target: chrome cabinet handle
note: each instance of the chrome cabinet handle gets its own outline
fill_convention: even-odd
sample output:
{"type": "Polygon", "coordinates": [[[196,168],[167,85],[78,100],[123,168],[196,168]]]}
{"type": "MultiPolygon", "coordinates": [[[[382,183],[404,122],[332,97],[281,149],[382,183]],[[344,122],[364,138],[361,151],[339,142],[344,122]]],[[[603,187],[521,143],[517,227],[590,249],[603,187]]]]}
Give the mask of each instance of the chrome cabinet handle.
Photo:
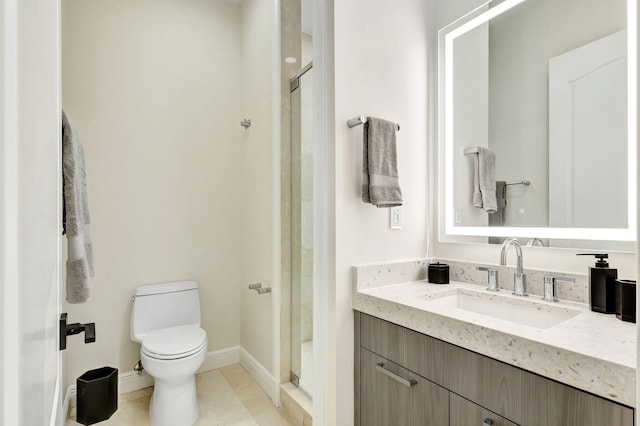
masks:
{"type": "Polygon", "coordinates": [[[407,387],[411,387],[415,386],[418,382],[414,379],[410,379],[408,380],[401,377],[385,368],[384,369],[384,364],[381,362],[376,364],[376,369],[380,372],[397,381],[407,387]]]}
{"type": "Polygon", "coordinates": [[[487,418],[483,420],[482,426],[490,426],[494,423],[492,419],[488,418],[487,418]]]}

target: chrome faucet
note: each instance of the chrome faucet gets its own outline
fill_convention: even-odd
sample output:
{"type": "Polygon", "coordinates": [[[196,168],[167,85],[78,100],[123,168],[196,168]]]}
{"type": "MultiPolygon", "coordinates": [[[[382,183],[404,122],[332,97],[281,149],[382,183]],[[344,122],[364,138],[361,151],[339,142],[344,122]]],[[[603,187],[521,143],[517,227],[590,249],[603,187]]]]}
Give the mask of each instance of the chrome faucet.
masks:
{"type": "Polygon", "coordinates": [[[537,246],[544,247],[544,242],[539,238],[533,238],[528,240],[526,246],[528,247],[532,247],[537,246]]]}
{"type": "Polygon", "coordinates": [[[512,244],[515,248],[517,257],[516,271],[514,274],[514,287],[513,294],[519,296],[528,296],[526,289],[526,275],[523,271],[522,249],[520,244],[516,238],[510,237],[505,240],[502,245],[501,254],[500,265],[506,266],[508,249],[512,244]]]}

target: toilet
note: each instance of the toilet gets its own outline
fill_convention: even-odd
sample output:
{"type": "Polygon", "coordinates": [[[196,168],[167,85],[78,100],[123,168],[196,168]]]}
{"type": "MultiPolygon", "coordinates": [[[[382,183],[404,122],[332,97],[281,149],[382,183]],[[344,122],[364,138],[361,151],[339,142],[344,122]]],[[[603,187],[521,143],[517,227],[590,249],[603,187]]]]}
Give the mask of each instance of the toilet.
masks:
{"type": "Polygon", "coordinates": [[[195,373],[204,361],[207,349],[207,334],[200,326],[201,321],[199,293],[197,283],[193,281],[182,281],[161,284],[147,285],[136,288],[133,300],[131,323],[131,340],[141,343],[141,361],[146,372],[154,378],[155,383],[150,408],[150,419],[153,426],[189,426],[195,423],[199,415],[195,382],[195,373]]]}

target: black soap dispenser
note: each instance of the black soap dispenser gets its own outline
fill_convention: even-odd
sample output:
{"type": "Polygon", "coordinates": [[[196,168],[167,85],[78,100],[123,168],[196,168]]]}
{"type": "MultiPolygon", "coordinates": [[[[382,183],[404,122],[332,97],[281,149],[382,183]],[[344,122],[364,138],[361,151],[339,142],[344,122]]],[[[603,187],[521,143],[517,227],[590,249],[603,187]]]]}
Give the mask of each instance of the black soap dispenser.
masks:
{"type": "Polygon", "coordinates": [[[576,254],[579,256],[595,256],[597,259],[595,267],[589,267],[590,307],[592,311],[602,313],[616,313],[615,298],[615,281],[617,278],[617,269],[609,268],[609,263],[603,259],[608,259],[608,254],[605,253],[601,254],[576,254]]]}

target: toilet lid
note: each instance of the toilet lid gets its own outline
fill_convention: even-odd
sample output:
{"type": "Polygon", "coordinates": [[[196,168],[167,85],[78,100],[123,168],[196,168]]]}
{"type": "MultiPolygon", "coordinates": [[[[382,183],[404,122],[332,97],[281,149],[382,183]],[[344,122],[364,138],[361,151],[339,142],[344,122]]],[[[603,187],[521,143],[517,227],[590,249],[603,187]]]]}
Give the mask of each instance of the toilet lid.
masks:
{"type": "Polygon", "coordinates": [[[146,354],[153,358],[170,359],[182,358],[199,351],[206,343],[206,332],[201,328],[194,325],[173,327],[157,330],[150,333],[145,337],[142,343],[142,351],[146,354]]]}

